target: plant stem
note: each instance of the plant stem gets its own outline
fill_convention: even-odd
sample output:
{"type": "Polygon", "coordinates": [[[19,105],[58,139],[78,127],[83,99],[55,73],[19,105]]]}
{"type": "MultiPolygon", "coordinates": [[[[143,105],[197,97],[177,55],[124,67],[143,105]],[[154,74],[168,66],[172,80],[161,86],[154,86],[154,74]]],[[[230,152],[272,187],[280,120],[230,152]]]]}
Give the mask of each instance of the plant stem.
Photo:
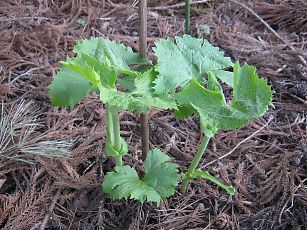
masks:
{"type": "Polygon", "coordinates": [[[123,166],[123,163],[122,156],[119,156],[115,157],[115,159],[116,163],[115,161],[116,165],[117,166],[123,166]]]}
{"type": "MultiPolygon", "coordinates": [[[[147,47],[147,0],[140,0],[139,3],[139,20],[140,24],[139,31],[139,53],[141,57],[146,58],[147,54],[146,55],[147,47]]],[[[142,155],[141,157],[143,161],[146,159],[147,154],[149,150],[149,133],[148,118],[147,113],[142,113],[141,116],[141,131],[142,151],[142,155]]]]}
{"type": "MultiPolygon", "coordinates": [[[[112,107],[112,111],[113,127],[114,143],[114,147],[116,150],[120,150],[121,148],[120,130],[120,125],[119,118],[118,109],[112,107]]],[[[116,166],[122,166],[123,164],[122,160],[122,156],[118,156],[117,158],[116,156],[116,166]]]]}
{"type": "Polygon", "coordinates": [[[196,169],[207,147],[208,143],[210,139],[210,137],[207,137],[205,134],[202,140],[201,144],[197,152],[197,153],[191,163],[190,167],[189,167],[187,172],[183,180],[181,187],[181,192],[184,193],[186,192],[188,183],[191,178],[191,176],[190,176],[196,169]]]}
{"type": "Polygon", "coordinates": [[[113,146],[114,145],[114,141],[113,128],[113,123],[112,114],[109,108],[107,106],[106,108],[106,133],[107,131],[106,135],[106,139],[111,142],[113,146]]]}
{"type": "MultiPolygon", "coordinates": [[[[120,125],[119,120],[118,109],[114,107],[108,106],[110,107],[107,107],[106,121],[107,133],[107,139],[108,137],[112,145],[116,150],[120,150],[121,146],[120,131],[120,125]]],[[[115,157],[116,162],[116,166],[122,166],[123,164],[122,160],[122,156],[119,156],[115,157]]]]}
{"type": "Polygon", "coordinates": [[[185,3],[185,34],[190,34],[190,11],[191,13],[190,4],[190,0],[186,0],[185,3]]]}

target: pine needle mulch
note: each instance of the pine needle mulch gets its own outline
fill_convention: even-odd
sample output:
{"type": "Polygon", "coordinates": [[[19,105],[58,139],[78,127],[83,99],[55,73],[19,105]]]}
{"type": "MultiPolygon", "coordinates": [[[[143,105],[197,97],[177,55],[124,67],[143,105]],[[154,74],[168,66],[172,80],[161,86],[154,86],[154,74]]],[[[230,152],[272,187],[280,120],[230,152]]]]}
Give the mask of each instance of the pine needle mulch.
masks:
{"type": "MultiPolygon", "coordinates": [[[[136,1],[112,1],[78,0],[60,1],[35,0],[27,1],[5,0],[0,2],[0,89],[1,111],[0,120],[0,229],[7,229],[196,229],[307,229],[307,195],[306,184],[307,146],[306,123],[307,97],[306,37],[307,31],[307,4],[303,1],[260,0],[254,1],[192,1],[192,32],[194,36],[203,37],[225,50],[227,55],[256,66],[260,75],[268,79],[274,90],[274,105],[267,115],[234,132],[221,132],[212,139],[201,165],[223,181],[236,187],[237,192],[231,201],[227,195],[212,184],[202,180],[194,181],[185,195],[179,193],[162,203],[158,208],[151,204],[142,205],[134,201],[112,201],[101,192],[101,185],[105,173],[115,165],[104,153],[104,110],[97,95],[88,96],[72,110],[51,108],[47,88],[57,70],[59,61],[72,54],[72,48],[76,40],[85,37],[96,36],[119,40],[138,51],[138,18],[136,1]]],[[[162,149],[170,154],[184,171],[198,148],[201,133],[197,119],[191,119],[186,122],[175,120],[169,112],[155,111],[150,113],[151,145],[162,149]]],[[[156,40],[169,36],[182,35],[184,30],[184,1],[169,0],[165,1],[149,1],[148,24],[149,56],[152,57],[151,48],[156,40]]],[[[122,135],[132,147],[128,156],[124,159],[126,163],[140,167],[140,131],[138,115],[127,112],[121,112],[122,135]]]]}

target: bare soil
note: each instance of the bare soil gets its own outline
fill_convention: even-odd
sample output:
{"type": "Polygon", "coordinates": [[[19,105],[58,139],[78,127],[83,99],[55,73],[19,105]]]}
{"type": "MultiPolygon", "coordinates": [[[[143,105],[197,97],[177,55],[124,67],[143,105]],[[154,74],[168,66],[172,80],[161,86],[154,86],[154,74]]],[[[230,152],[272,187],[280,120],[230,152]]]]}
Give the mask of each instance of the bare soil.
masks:
{"type": "MultiPolygon", "coordinates": [[[[112,201],[100,190],[105,173],[113,168],[114,162],[104,154],[104,110],[97,95],[88,96],[73,109],[57,109],[50,106],[47,87],[54,77],[59,66],[58,62],[71,54],[73,46],[78,39],[94,36],[118,40],[138,51],[138,9],[132,0],[119,1],[77,0],[0,0],[0,94],[2,117],[6,114],[20,117],[11,124],[41,124],[32,130],[24,131],[10,141],[8,146],[3,146],[4,141],[0,139],[0,229],[113,229],[163,229],[168,230],[199,229],[240,229],[244,230],[291,229],[300,230],[307,229],[307,136],[306,132],[307,82],[306,52],[307,44],[307,3],[303,0],[276,0],[234,1],[196,1],[192,5],[192,35],[204,38],[224,50],[230,57],[256,66],[260,75],[268,80],[274,91],[273,105],[267,115],[236,131],[220,132],[212,139],[200,167],[204,168],[223,181],[236,187],[237,191],[232,199],[212,184],[201,179],[191,182],[187,195],[178,193],[158,206],[148,203],[142,205],[135,201],[112,201]],[[39,147],[26,153],[20,146],[30,146],[38,142],[43,145],[50,141],[59,146],[63,140],[72,150],[70,158],[36,155],[39,147]],[[211,33],[206,33],[204,26],[209,27],[211,33]]],[[[150,114],[150,144],[165,151],[185,170],[196,151],[201,137],[198,121],[194,118],[184,122],[174,119],[170,112],[154,110],[150,114]]],[[[169,0],[165,1],[149,1],[148,22],[149,57],[153,58],[151,48],[157,39],[184,34],[184,1],[169,0]]],[[[130,153],[124,160],[129,164],[140,168],[140,134],[139,115],[127,112],[121,112],[121,133],[131,146],[130,153]]],[[[49,144],[50,153],[55,150],[49,144]]],[[[52,152],[60,157],[61,152],[52,152]]]]}

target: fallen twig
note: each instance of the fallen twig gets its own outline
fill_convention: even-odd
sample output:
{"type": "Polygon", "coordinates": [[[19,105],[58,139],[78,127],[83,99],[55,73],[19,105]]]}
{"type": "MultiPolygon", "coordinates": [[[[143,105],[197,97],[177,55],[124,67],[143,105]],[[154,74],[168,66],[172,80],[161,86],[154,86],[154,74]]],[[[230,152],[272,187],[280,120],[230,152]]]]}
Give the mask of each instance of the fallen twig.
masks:
{"type": "Polygon", "coordinates": [[[52,214],[54,208],[57,201],[58,200],[62,190],[61,188],[59,189],[58,189],[50,205],[48,210],[45,215],[43,221],[42,219],[41,225],[39,229],[40,230],[44,230],[51,214],[52,214]]]}
{"type": "Polygon", "coordinates": [[[200,167],[200,169],[203,169],[214,163],[223,159],[227,157],[232,154],[235,150],[245,142],[247,141],[263,130],[264,128],[268,126],[269,123],[273,120],[273,116],[272,115],[264,126],[263,126],[251,135],[241,141],[230,151],[224,155],[208,163],[203,166],[200,167]]]}

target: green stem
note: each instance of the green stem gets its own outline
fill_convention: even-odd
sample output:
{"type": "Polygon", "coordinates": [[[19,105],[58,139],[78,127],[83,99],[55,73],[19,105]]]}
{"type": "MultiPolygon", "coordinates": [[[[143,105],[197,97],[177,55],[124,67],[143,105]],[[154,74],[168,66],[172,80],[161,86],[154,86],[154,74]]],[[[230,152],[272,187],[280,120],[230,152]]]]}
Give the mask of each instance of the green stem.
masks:
{"type": "Polygon", "coordinates": [[[107,131],[106,136],[107,140],[111,142],[113,146],[114,144],[113,127],[113,123],[112,114],[109,108],[107,106],[106,109],[106,133],[107,131]]]}
{"type": "MultiPolygon", "coordinates": [[[[114,143],[114,147],[117,151],[118,150],[121,148],[120,129],[120,125],[119,118],[118,109],[112,107],[112,111],[113,127],[114,143]]],[[[122,156],[118,156],[117,158],[116,156],[116,166],[122,166],[123,164],[122,160],[122,156]]]]}
{"type": "Polygon", "coordinates": [[[208,143],[210,139],[210,137],[207,137],[205,134],[202,140],[201,144],[197,152],[197,153],[191,163],[190,167],[189,167],[187,172],[184,177],[183,180],[181,187],[181,192],[184,193],[186,192],[188,183],[191,178],[190,174],[194,173],[203,155],[207,147],[208,143]]]}
{"type": "Polygon", "coordinates": [[[186,0],[185,3],[185,34],[190,34],[190,11],[191,13],[190,4],[190,0],[186,0]]]}
{"type": "Polygon", "coordinates": [[[209,180],[226,191],[230,196],[234,195],[235,191],[236,191],[234,187],[233,186],[229,186],[224,184],[209,173],[210,172],[204,171],[206,172],[202,172],[202,178],[209,180]]]}
{"type": "Polygon", "coordinates": [[[122,156],[117,156],[116,158],[115,156],[116,166],[123,166],[123,163],[122,156]]]}
{"type": "MultiPolygon", "coordinates": [[[[107,137],[110,141],[112,145],[117,150],[119,150],[121,148],[120,129],[119,117],[118,113],[118,109],[114,107],[108,105],[106,117],[107,137]]],[[[123,165],[122,156],[118,156],[116,157],[115,158],[116,162],[116,166],[121,166],[123,165]]]]}

